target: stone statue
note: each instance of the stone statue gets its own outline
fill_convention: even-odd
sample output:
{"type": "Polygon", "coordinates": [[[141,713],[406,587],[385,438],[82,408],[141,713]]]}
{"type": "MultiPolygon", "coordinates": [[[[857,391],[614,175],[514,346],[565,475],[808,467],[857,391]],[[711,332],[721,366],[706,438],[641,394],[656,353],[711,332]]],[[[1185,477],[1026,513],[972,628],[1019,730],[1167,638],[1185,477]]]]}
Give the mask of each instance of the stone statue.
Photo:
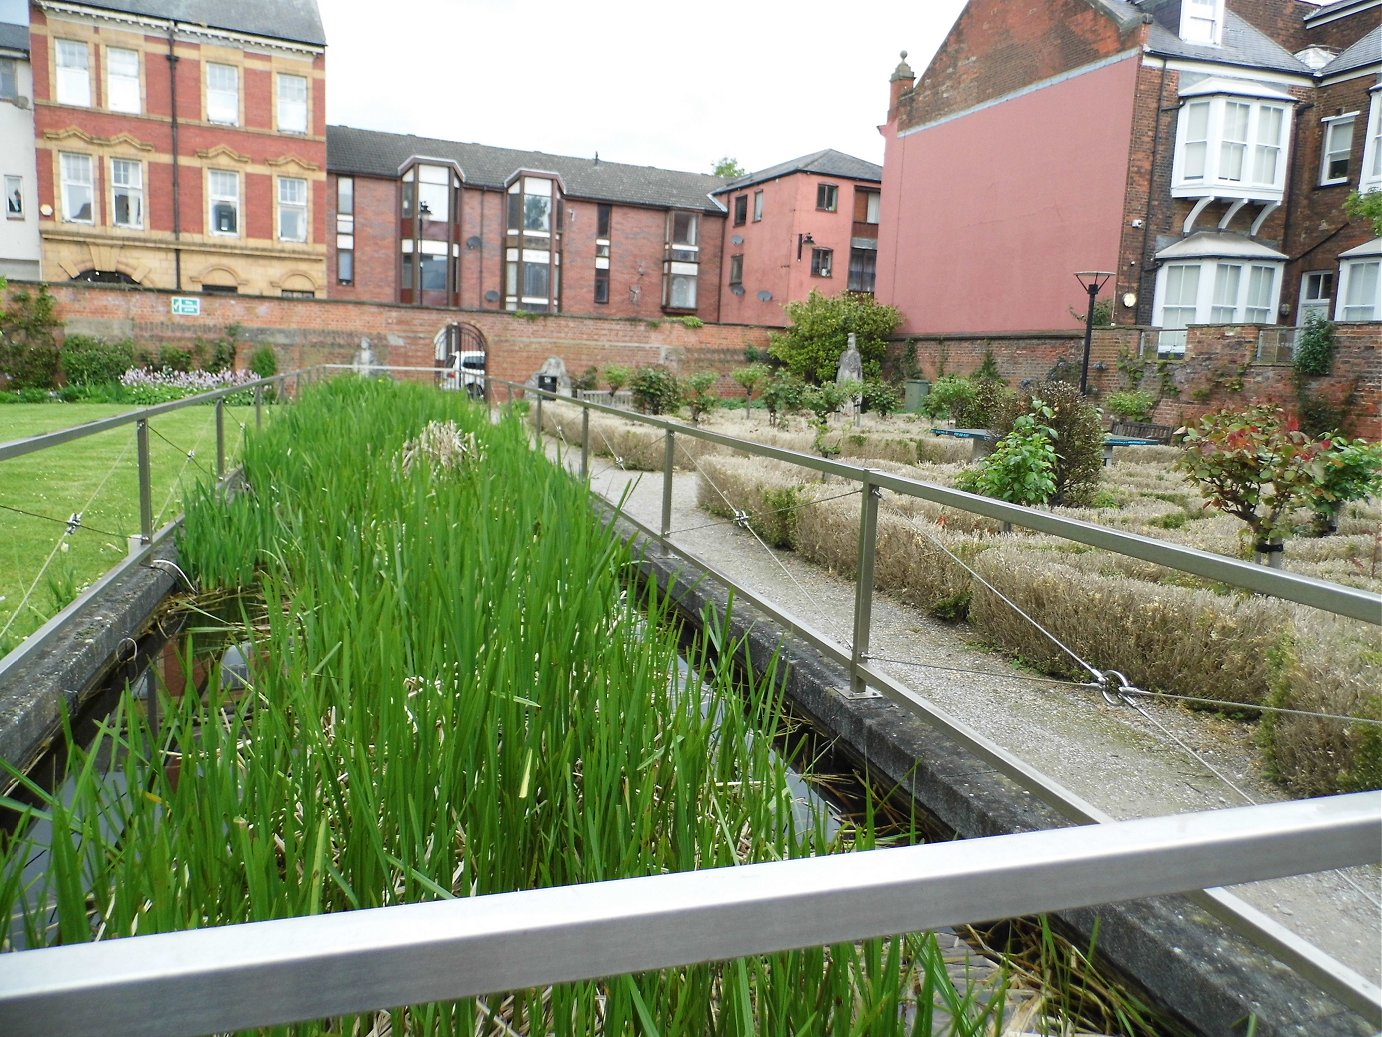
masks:
{"type": "MultiPolygon", "coordinates": [[[[848,335],[847,348],[840,360],[837,368],[836,385],[841,386],[850,381],[863,382],[862,358],[857,348],[856,334],[851,331],[848,335]]],[[[845,415],[858,421],[861,400],[856,396],[851,396],[842,407],[842,411],[845,415]]]]}
{"type": "Polygon", "coordinates": [[[362,336],[359,348],[356,353],[352,364],[353,370],[362,377],[370,377],[374,374],[377,363],[368,338],[362,336]]]}

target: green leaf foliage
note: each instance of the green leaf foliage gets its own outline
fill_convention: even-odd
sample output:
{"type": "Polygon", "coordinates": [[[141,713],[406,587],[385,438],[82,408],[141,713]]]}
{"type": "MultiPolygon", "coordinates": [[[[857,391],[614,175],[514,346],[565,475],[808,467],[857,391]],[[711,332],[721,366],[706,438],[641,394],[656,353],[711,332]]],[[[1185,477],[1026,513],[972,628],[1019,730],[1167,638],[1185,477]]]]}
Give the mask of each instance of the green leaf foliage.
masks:
{"type": "Polygon", "coordinates": [[[841,356],[847,349],[849,333],[854,333],[866,376],[875,376],[880,372],[889,338],[901,322],[901,314],[896,308],[877,303],[871,294],[849,292],[828,297],[814,290],[806,300],[787,303],[786,312],[792,323],[783,333],[772,336],[770,349],[794,375],[810,384],[834,382],[841,356]]]}
{"type": "Polygon", "coordinates": [[[59,326],[53,298],[43,285],[34,293],[21,289],[15,290],[6,298],[0,296],[0,382],[7,382],[9,389],[52,389],[55,384],[58,365],[56,334],[59,326]]]}

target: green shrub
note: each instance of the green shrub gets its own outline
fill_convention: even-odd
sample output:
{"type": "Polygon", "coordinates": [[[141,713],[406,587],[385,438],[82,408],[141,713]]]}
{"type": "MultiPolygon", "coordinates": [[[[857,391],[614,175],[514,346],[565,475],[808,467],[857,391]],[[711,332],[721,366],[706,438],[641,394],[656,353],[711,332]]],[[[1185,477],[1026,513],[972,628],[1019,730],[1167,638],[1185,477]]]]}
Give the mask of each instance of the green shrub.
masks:
{"type": "Polygon", "coordinates": [[[67,380],[71,384],[84,386],[118,381],[122,374],[134,366],[134,343],[129,340],[110,342],[91,336],[83,335],[69,335],[60,349],[61,365],[67,380]]]}
{"type": "Polygon", "coordinates": [[[783,333],[772,335],[770,349],[795,376],[809,383],[833,383],[841,357],[847,349],[849,333],[854,332],[866,375],[877,375],[886,354],[888,339],[902,320],[898,309],[878,303],[871,294],[849,292],[828,297],[813,289],[806,300],[787,303],[786,312],[792,323],[783,333]]]}
{"type": "Polygon", "coordinates": [[[759,392],[772,376],[772,370],[765,364],[756,362],[732,371],[731,377],[745,391],[745,406],[746,412],[751,412],[753,398],[759,392]]]}
{"type": "Polygon", "coordinates": [[[164,369],[179,372],[187,372],[193,369],[193,353],[192,349],[164,343],[159,352],[159,366],[164,369]]]}
{"type": "Polygon", "coordinates": [[[0,307],[0,380],[6,381],[10,389],[33,388],[47,390],[55,386],[59,358],[55,335],[59,325],[56,315],[54,299],[43,285],[34,294],[22,289],[13,290],[0,307]]]}
{"type": "Polygon", "coordinates": [[[770,425],[781,426],[786,418],[801,409],[805,403],[806,386],[802,381],[787,371],[779,371],[773,374],[763,389],[762,398],[768,411],[770,425]]]}
{"type": "Polygon", "coordinates": [[[1053,409],[1033,399],[1034,411],[1018,416],[1011,430],[998,442],[994,450],[972,470],[973,474],[962,473],[963,489],[1020,505],[1038,505],[1050,502],[1056,491],[1055,469],[1057,461],[1054,430],[1047,424],[1053,415],[1053,409]]]}
{"type": "Polygon", "coordinates": [[[1294,355],[1294,368],[1299,376],[1325,376],[1331,371],[1336,344],[1335,325],[1317,312],[1311,312],[1307,317],[1294,355]]]}
{"type": "Polygon", "coordinates": [[[254,351],[250,359],[249,368],[258,378],[270,378],[278,373],[278,361],[277,354],[271,346],[261,346],[254,351]]]}
{"type": "Polygon", "coordinates": [[[1109,394],[1106,399],[1106,407],[1113,416],[1134,421],[1148,421],[1156,401],[1149,391],[1137,389],[1117,391],[1109,394]]]}
{"type": "Polygon", "coordinates": [[[1315,467],[1315,481],[1305,503],[1314,515],[1314,533],[1322,536],[1334,531],[1341,511],[1345,505],[1382,493],[1382,444],[1370,443],[1362,439],[1351,440],[1341,437],[1325,437],[1321,442],[1323,450],[1315,467]]]}
{"type": "Polygon", "coordinates": [[[633,375],[630,385],[636,409],[643,413],[656,415],[674,412],[681,403],[681,385],[674,373],[665,366],[654,365],[639,368],[633,375]]]}
{"type": "Polygon", "coordinates": [[[605,382],[608,386],[611,394],[617,393],[629,384],[633,374],[631,369],[624,365],[612,364],[606,367],[604,375],[605,382]]]}
{"type": "Polygon", "coordinates": [[[689,409],[692,422],[698,425],[702,417],[720,405],[722,400],[712,391],[718,379],[716,372],[696,372],[684,379],[680,390],[682,398],[689,409]]]}
{"type": "Polygon", "coordinates": [[[971,405],[975,397],[975,385],[969,379],[951,375],[939,377],[932,385],[929,394],[924,398],[921,407],[922,413],[934,420],[947,418],[971,405]]]}
{"type": "Polygon", "coordinates": [[[582,374],[572,380],[572,391],[595,391],[600,384],[598,367],[591,365],[582,374]]]}
{"type": "Polygon", "coordinates": [[[995,429],[1004,432],[1011,428],[1018,411],[1016,392],[1001,381],[983,379],[969,382],[973,388],[972,395],[957,400],[952,404],[951,412],[957,426],[963,428],[995,429]]]}
{"type": "Polygon", "coordinates": [[[864,382],[861,396],[863,410],[887,418],[901,407],[902,400],[901,394],[894,386],[881,380],[871,379],[864,382]]]}
{"type": "Polygon", "coordinates": [[[1037,385],[1020,405],[1030,414],[1040,401],[1053,411],[1047,423],[1054,432],[1054,442],[1057,458],[1054,474],[1055,490],[1049,503],[1067,506],[1087,506],[1098,491],[1103,472],[1103,443],[1104,435],[1100,411],[1080,394],[1077,386],[1068,382],[1048,382],[1037,385]]]}

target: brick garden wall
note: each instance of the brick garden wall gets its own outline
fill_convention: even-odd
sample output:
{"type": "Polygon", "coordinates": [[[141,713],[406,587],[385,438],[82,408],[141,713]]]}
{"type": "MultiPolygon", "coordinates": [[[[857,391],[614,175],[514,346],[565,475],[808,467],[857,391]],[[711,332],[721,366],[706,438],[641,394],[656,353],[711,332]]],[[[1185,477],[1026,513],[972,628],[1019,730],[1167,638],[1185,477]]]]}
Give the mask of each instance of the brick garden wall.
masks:
{"type": "Polygon", "coordinates": [[[681,374],[713,369],[723,375],[715,390],[725,396],[742,394],[727,374],[745,363],[746,346],[765,347],[769,329],[738,325],[709,325],[692,329],[672,320],[612,319],[563,316],[522,316],[506,313],[432,309],[390,304],[203,294],[200,317],[172,316],[170,302],[175,293],[128,289],[116,286],[56,284],[49,287],[68,333],[83,333],[111,340],[130,338],[153,349],[165,343],[187,346],[198,340],[210,342],[224,336],[229,325],[239,325],[239,364],[244,367],[252,351],[267,344],[277,351],[280,371],[324,363],[350,363],[365,338],[379,363],[400,366],[433,366],[435,336],[448,323],[459,322],[477,325],[488,340],[490,373],[497,378],[522,382],[532,376],[549,356],[561,356],[573,378],[592,366],[666,364],[681,374]]]}
{"type": "MultiPolygon", "coordinates": [[[[1178,427],[1217,410],[1262,402],[1278,403],[1293,415],[1299,409],[1296,382],[1290,362],[1259,361],[1257,326],[1200,326],[1189,330],[1185,359],[1160,362],[1154,355],[1141,362],[1141,387],[1158,398],[1153,421],[1178,427]]],[[[1083,350],[1082,331],[1061,332],[986,336],[918,336],[891,344],[890,358],[895,369],[902,368],[909,341],[915,346],[917,365],[925,378],[934,380],[940,373],[971,375],[991,352],[1003,378],[1013,386],[1042,381],[1056,374],[1078,382],[1083,350]]],[[[1331,375],[1308,379],[1303,389],[1310,396],[1347,410],[1346,432],[1372,440],[1382,440],[1382,328],[1375,324],[1337,325],[1338,345],[1331,375]]],[[[1137,357],[1143,331],[1137,327],[1097,330],[1091,344],[1089,384],[1098,397],[1128,387],[1130,361],[1137,357]]]]}

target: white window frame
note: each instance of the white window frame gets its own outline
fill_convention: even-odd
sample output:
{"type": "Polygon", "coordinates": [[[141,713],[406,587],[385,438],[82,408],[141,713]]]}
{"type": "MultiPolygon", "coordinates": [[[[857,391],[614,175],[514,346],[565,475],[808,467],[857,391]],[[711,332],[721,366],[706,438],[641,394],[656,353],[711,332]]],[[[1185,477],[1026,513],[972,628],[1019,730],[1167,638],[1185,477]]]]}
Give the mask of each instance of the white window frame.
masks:
{"type": "Polygon", "coordinates": [[[1321,160],[1319,174],[1319,185],[1345,184],[1351,179],[1351,157],[1358,113],[1357,111],[1324,119],[1321,140],[1321,160]],[[1340,174],[1331,173],[1332,162],[1340,157],[1346,166],[1340,174]],[[1335,141],[1335,134],[1345,130],[1348,134],[1348,142],[1342,146],[1335,141]]]}
{"type": "Polygon", "coordinates": [[[1382,83],[1372,89],[1362,165],[1360,170],[1359,189],[1365,193],[1371,190],[1382,190],[1382,83]]]}
{"type": "Polygon", "coordinates": [[[15,100],[18,96],[18,63],[15,58],[0,57],[0,100],[15,100]]]}
{"type": "Polygon", "coordinates": [[[277,128],[280,133],[306,135],[310,127],[310,87],[308,77],[296,74],[278,73],[276,79],[277,128]],[[301,84],[301,97],[285,96],[285,86],[301,84]]]}
{"type": "Polygon", "coordinates": [[[139,115],[142,111],[141,80],[141,67],[139,51],[130,48],[108,47],[105,54],[106,62],[106,107],[111,111],[139,115]],[[117,71],[117,65],[125,62],[127,57],[133,59],[133,74],[126,69],[117,71]]]}
{"type": "Polygon", "coordinates": [[[206,118],[209,123],[236,126],[240,125],[240,71],[237,66],[212,62],[206,62],[206,118]]]}
{"type": "Polygon", "coordinates": [[[279,240],[285,242],[305,243],[308,239],[308,182],[305,178],[279,177],[277,181],[278,215],[277,224],[279,240]]]}
{"type": "Polygon", "coordinates": [[[1338,293],[1335,320],[1346,323],[1359,322],[1382,321],[1382,254],[1341,261],[1338,293]],[[1371,298],[1364,298],[1364,291],[1371,285],[1371,298]]]}
{"type": "Polygon", "coordinates": [[[833,249],[827,248],[813,247],[811,253],[811,275],[815,277],[829,278],[833,276],[833,249]]]}
{"type": "Polygon", "coordinates": [[[6,218],[12,220],[25,220],[25,197],[23,185],[23,179],[21,175],[6,174],[3,180],[6,218]]]}
{"type": "Polygon", "coordinates": [[[91,155],[61,152],[59,157],[62,209],[62,222],[92,224],[95,220],[95,204],[94,163],[91,155]],[[88,215],[84,218],[75,215],[83,209],[82,202],[83,196],[88,215]]]}
{"type": "Polygon", "coordinates": [[[759,222],[763,219],[764,209],[764,191],[761,189],[754,191],[752,222],[759,222]]]}
{"type": "Polygon", "coordinates": [[[1158,271],[1153,319],[1154,326],[1174,330],[1204,324],[1240,325],[1244,324],[1275,325],[1279,306],[1280,290],[1284,262],[1251,257],[1207,257],[1167,260],[1158,271]],[[1166,316],[1168,291],[1172,280],[1187,275],[1193,269],[1197,271],[1196,293],[1193,308],[1183,299],[1178,299],[1172,308],[1175,312],[1169,325],[1166,316]],[[1263,277],[1269,277],[1265,297],[1260,291],[1263,277]],[[1258,306],[1251,306],[1254,288],[1258,289],[1258,306]],[[1251,308],[1260,311],[1249,318],[1248,312],[1251,308]]]}
{"type": "Polygon", "coordinates": [[[239,173],[235,171],[208,169],[207,173],[208,221],[208,233],[214,236],[227,237],[240,237],[243,217],[240,195],[241,187],[241,178],[239,173]],[[229,230],[218,229],[216,217],[218,205],[230,205],[235,229],[229,230]]]}
{"type": "Polygon", "coordinates": [[[1182,0],[1179,36],[1184,42],[1217,47],[1221,45],[1224,17],[1224,0],[1182,0]]]}
{"type": "Polygon", "coordinates": [[[91,107],[90,48],[86,42],[63,39],[56,39],[54,43],[55,89],[56,99],[59,104],[91,107]]]}
{"type": "Polygon", "coordinates": [[[145,229],[145,185],[143,164],[135,159],[110,158],[110,169],[111,221],[114,226],[132,229],[145,229]],[[123,195],[126,199],[126,211],[130,218],[121,223],[119,199],[123,195]]]}
{"type": "Polygon", "coordinates": [[[1280,201],[1284,196],[1287,169],[1286,146],[1290,138],[1291,112],[1289,103],[1231,94],[1209,94],[1187,98],[1179,113],[1172,181],[1172,194],[1176,197],[1236,197],[1265,201],[1280,201]],[[1229,140],[1225,135],[1230,105],[1247,107],[1247,127],[1240,140],[1229,140]],[[1190,138],[1192,124],[1201,113],[1204,119],[1203,137],[1190,138]],[[1273,174],[1270,180],[1260,176],[1268,156],[1272,158],[1273,174]],[[1190,147],[1203,148],[1198,162],[1191,161],[1190,147]],[[1262,135],[1276,121],[1276,136],[1274,140],[1262,135]],[[1239,159],[1236,179],[1231,176],[1234,155],[1239,159]],[[1279,121],[1268,116],[1268,112],[1279,114],[1279,121]]]}

